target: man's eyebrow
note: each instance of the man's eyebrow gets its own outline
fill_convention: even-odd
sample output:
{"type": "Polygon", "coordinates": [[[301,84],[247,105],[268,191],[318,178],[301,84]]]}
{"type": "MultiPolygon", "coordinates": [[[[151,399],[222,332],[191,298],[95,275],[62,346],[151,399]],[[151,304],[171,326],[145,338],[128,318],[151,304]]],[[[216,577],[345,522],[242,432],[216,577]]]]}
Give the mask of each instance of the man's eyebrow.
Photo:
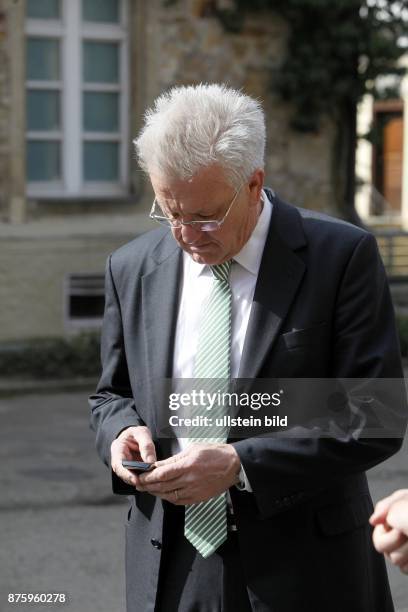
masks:
{"type": "MultiPolygon", "coordinates": [[[[220,213],[220,209],[221,209],[226,205],[223,203],[213,207],[209,213],[207,210],[200,209],[190,213],[191,212],[185,211],[184,214],[186,215],[211,217],[215,216],[220,213]]],[[[172,211],[171,207],[167,206],[163,203],[157,198],[156,199],[159,205],[164,211],[165,207],[169,213],[179,213],[179,209],[172,211]]]]}
{"type": "Polygon", "coordinates": [[[206,217],[210,216],[214,216],[218,211],[220,207],[219,205],[216,210],[216,212],[201,211],[201,210],[196,211],[194,214],[200,216],[206,216],[206,217]]]}

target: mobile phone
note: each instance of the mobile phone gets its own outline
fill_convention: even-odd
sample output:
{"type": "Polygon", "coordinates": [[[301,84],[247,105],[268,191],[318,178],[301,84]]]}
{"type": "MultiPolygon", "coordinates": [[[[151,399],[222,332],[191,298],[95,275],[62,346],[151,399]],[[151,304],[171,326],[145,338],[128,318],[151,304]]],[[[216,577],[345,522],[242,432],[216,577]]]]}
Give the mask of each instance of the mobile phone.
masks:
{"type": "Polygon", "coordinates": [[[134,471],[136,473],[142,473],[153,470],[155,466],[151,463],[142,462],[138,461],[123,460],[122,462],[122,466],[127,469],[134,471]]]}

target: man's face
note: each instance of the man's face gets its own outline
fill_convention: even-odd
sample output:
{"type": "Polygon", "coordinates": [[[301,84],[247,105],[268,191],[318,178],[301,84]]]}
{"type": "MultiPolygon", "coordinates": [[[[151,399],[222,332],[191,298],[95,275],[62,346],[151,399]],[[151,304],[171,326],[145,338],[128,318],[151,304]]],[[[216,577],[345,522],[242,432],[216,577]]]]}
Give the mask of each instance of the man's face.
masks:
{"type": "MultiPolygon", "coordinates": [[[[249,238],[255,226],[261,209],[260,200],[264,174],[262,170],[257,170],[248,181],[243,184],[230,211],[221,227],[215,231],[205,232],[193,226],[186,225],[172,230],[173,236],[180,246],[184,250],[198,263],[213,265],[223,263],[239,252],[249,238]]],[[[150,177],[155,194],[164,214],[168,217],[189,221],[222,220],[237,191],[226,179],[223,170],[217,166],[201,169],[191,180],[170,179],[162,176],[151,175],[150,177]]]]}

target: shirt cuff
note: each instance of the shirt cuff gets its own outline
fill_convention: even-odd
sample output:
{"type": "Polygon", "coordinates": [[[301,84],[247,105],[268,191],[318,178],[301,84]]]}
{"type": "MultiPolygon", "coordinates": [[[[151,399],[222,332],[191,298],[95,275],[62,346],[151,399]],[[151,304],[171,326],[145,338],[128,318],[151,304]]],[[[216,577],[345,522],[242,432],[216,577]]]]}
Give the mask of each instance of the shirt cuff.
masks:
{"type": "Polygon", "coordinates": [[[242,464],[241,465],[240,470],[238,475],[239,481],[236,485],[235,485],[238,490],[243,491],[251,492],[253,491],[246,474],[242,464]]]}

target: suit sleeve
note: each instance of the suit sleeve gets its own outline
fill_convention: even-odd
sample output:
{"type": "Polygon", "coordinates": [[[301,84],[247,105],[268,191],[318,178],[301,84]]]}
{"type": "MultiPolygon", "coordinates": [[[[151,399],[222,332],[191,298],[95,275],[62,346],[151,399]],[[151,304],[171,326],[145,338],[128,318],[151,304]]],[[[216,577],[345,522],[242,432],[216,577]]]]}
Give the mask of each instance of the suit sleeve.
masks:
{"type": "Polygon", "coordinates": [[[102,330],[101,349],[102,373],[95,394],[90,396],[89,401],[91,411],[90,426],[96,433],[96,446],[98,453],[106,465],[110,466],[110,448],[113,441],[123,429],[132,426],[145,425],[139,416],[134,402],[129,377],[124,345],[123,330],[119,300],[115,287],[111,267],[111,258],[109,258],[106,265],[105,284],[105,307],[102,330]]]}
{"type": "MultiPolygon", "coordinates": [[[[405,389],[402,383],[399,408],[401,437],[357,438],[351,434],[340,438],[310,437],[286,439],[278,438],[251,438],[233,443],[239,455],[252,488],[260,515],[266,517],[281,511],[300,501],[317,489],[324,489],[336,479],[341,479],[350,474],[364,471],[383,461],[399,450],[406,421],[406,408],[405,389]]],[[[384,270],[374,236],[365,233],[355,247],[349,259],[337,291],[336,307],[333,316],[333,341],[331,349],[331,377],[353,379],[393,378],[402,380],[403,376],[401,365],[399,345],[395,326],[393,308],[384,270]]]]}

